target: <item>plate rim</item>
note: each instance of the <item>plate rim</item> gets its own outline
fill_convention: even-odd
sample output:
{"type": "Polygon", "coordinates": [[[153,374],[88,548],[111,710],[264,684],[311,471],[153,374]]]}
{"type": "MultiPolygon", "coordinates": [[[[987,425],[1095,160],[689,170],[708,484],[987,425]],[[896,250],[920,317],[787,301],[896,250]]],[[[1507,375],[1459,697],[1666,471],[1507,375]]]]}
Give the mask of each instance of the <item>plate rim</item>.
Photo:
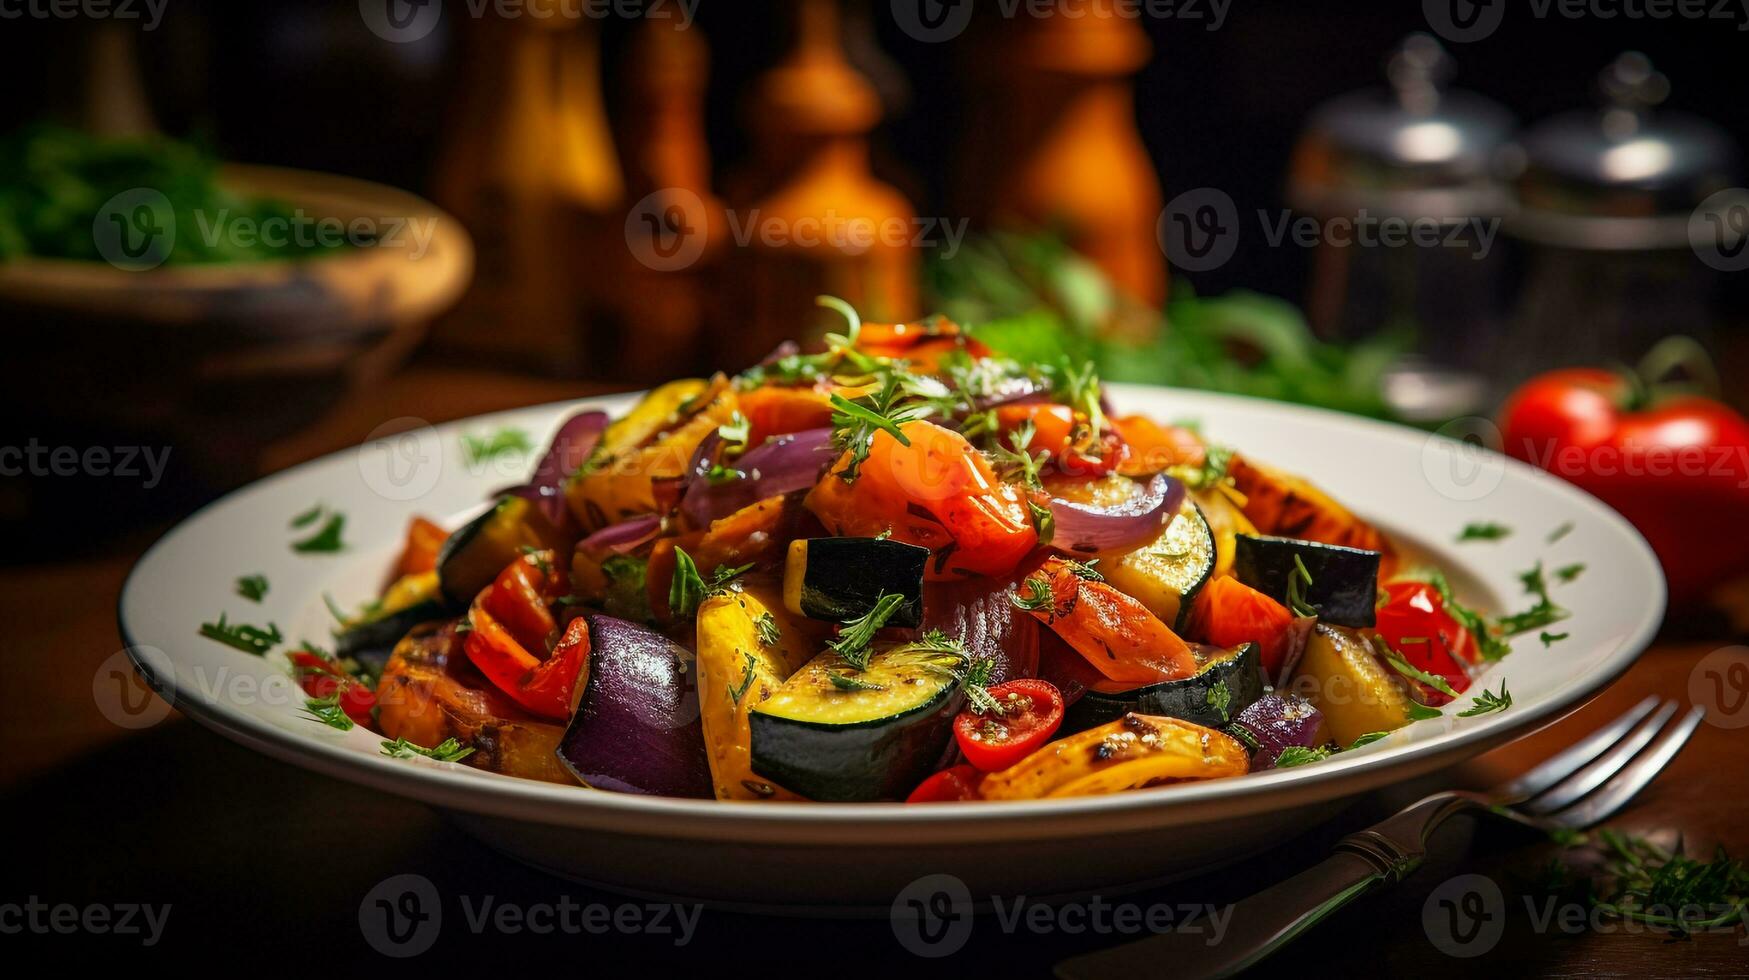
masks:
{"type": "MultiPolygon", "coordinates": [[[[284,762],[440,807],[549,825],[618,831],[643,836],[793,844],[838,844],[852,830],[866,843],[908,846],[1048,837],[1068,824],[1083,832],[1094,824],[1111,831],[1192,823],[1206,815],[1241,816],[1304,802],[1342,799],[1428,772],[1529,734],[1580,708],[1626,673],[1655,636],[1667,607],[1667,589],[1661,568],[1643,536],[1607,504],[1573,485],[1501,453],[1506,471],[1566,497],[1612,528],[1648,571],[1653,591],[1633,628],[1603,655],[1598,670],[1522,709],[1481,718],[1434,738],[1304,767],[1126,793],[1055,800],[977,801],[916,807],[900,803],[780,803],[674,798],[590,791],[421,759],[390,759],[266,724],[195,689],[158,677],[153,666],[134,651],[142,645],[129,627],[127,608],[137,578],[165,544],[217,508],[356,451],[353,445],[264,476],[204,504],[159,536],[131,567],[117,599],[117,622],[125,650],[143,679],[178,710],[227,738],[284,762]],[[925,842],[906,837],[924,826],[937,834],[925,842]]],[[[1412,427],[1318,407],[1225,393],[1152,385],[1111,383],[1112,394],[1176,395],[1310,416],[1395,439],[1430,439],[1435,435],[1412,427]]],[[[539,403],[459,418],[431,426],[443,435],[509,415],[620,408],[642,391],[539,403]]]]}

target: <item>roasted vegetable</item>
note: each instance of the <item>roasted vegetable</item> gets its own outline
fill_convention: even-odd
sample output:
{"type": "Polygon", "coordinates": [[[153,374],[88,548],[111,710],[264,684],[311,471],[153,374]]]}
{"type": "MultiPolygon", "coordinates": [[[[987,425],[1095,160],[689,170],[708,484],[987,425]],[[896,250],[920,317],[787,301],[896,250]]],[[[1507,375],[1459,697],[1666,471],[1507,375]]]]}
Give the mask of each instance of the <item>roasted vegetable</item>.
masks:
{"type": "Polygon", "coordinates": [[[1313,630],[1291,689],[1320,711],[1333,739],[1343,746],[1368,733],[1394,730],[1410,723],[1413,704],[1389,668],[1380,662],[1368,643],[1351,630],[1320,624],[1313,630]]]}
{"type": "Polygon", "coordinates": [[[1187,501],[1154,542],[1130,553],[1100,561],[1099,570],[1111,585],[1141,602],[1152,613],[1175,631],[1182,632],[1188,625],[1195,598],[1212,577],[1216,562],[1216,541],[1197,504],[1187,501]]]}
{"type": "Polygon", "coordinates": [[[707,598],[699,607],[697,625],[701,721],[716,795],[720,799],[799,799],[795,794],[752,772],[749,712],[768,698],[793,672],[812,658],[825,629],[791,616],[762,590],[746,589],[728,591],[707,598]]]}
{"type": "Polygon", "coordinates": [[[1097,578],[1097,573],[1078,563],[1053,558],[1022,581],[1014,601],[1054,631],[1108,680],[1124,684],[1149,684],[1193,674],[1197,665],[1190,647],[1138,601],[1097,578]]]}
{"type": "Polygon", "coordinates": [[[928,549],[888,538],[828,538],[798,539],[790,543],[784,579],[784,605],[792,613],[832,622],[848,622],[867,614],[884,594],[897,594],[904,598],[885,622],[892,627],[915,627],[921,623],[923,611],[923,577],[930,554],[928,549]]]}
{"type": "Polygon", "coordinates": [[[1208,523],[1215,540],[1216,559],[1213,575],[1219,577],[1231,575],[1236,534],[1257,534],[1257,529],[1245,515],[1238,503],[1233,498],[1235,492],[1223,484],[1212,488],[1190,491],[1189,496],[1208,523]]]}
{"type": "Polygon", "coordinates": [[[1375,623],[1380,553],[1295,539],[1256,535],[1240,535],[1236,540],[1234,574],[1239,581],[1288,606],[1291,612],[1309,614],[1308,605],[1323,621],[1349,627],[1370,627],[1375,623]]]}
{"type": "Polygon", "coordinates": [[[565,765],[585,783],[596,788],[620,792],[709,799],[713,794],[700,721],[698,692],[693,685],[697,673],[691,652],[651,629],[603,615],[590,615],[591,668],[584,696],[558,752],[565,765]]]}
{"type": "Polygon", "coordinates": [[[802,667],[749,713],[753,771],[813,800],[844,802],[900,799],[942,763],[951,740],[952,721],[962,702],[956,673],[964,659],[959,654],[908,644],[878,647],[865,670],[856,670],[833,651],[822,653],[802,667]]]}
{"type": "Polygon", "coordinates": [[[397,580],[383,595],[380,601],[362,617],[346,621],[335,633],[336,654],[345,658],[368,650],[391,650],[412,627],[422,623],[444,618],[451,613],[451,607],[441,594],[437,572],[430,571],[405,576],[397,580]]]}
{"type": "Polygon", "coordinates": [[[656,499],[656,481],[679,480],[701,442],[734,417],[737,397],[721,376],[702,389],[690,383],[676,389],[672,384],[653,393],[628,417],[607,430],[593,457],[568,484],[567,503],[585,529],[595,530],[632,517],[661,512],[656,499]]]}
{"type": "Polygon", "coordinates": [[[1058,739],[1008,769],[987,775],[978,788],[983,799],[1033,799],[1105,794],[1175,782],[1238,775],[1248,771],[1248,754],[1244,745],[1229,735],[1177,719],[1131,713],[1101,726],[1058,739]]]}
{"type": "Polygon", "coordinates": [[[474,668],[462,651],[462,637],[453,623],[416,626],[398,645],[386,665],[376,688],[377,729],[390,739],[402,738],[423,748],[436,748],[449,738],[476,750],[462,761],[468,766],[507,775],[573,785],[577,781],[556,755],[564,728],[541,721],[521,710],[474,668]]]}
{"type": "Polygon", "coordinates": [[[1201,646],[1193,648],[1199,665],[1193,675],[1138,688],[1118,689],[1106,682],[1089,689],[1069,711],[1065,729],[1076,731],[1104,724],[1131,712],[1176,718],[1212,728],[1221,728],[1264,694],[1265,684],[1257,644],[1246,643],[1231,649],[1201,646]]]}
{"type": "Polygon", "coordinates": [[[529,549],[541,550],[558,549],[568,544],[534,504],[525,498],[506,496],[455,532],[445,542],[437,558],[437,571],[443,597],[457,609],[464,607],[508,565],[529,549]]]}
{"type": "Polygon", "coordinates": [[[1233,456],[1227,470],[1237,491],[1245,497],[1244,514],[1258,529],[1266,534],[1372,551],[1386,551],[1388,547],[1382,535],[1309,481],[1264,465],[1242,456],[1233,456]]]}

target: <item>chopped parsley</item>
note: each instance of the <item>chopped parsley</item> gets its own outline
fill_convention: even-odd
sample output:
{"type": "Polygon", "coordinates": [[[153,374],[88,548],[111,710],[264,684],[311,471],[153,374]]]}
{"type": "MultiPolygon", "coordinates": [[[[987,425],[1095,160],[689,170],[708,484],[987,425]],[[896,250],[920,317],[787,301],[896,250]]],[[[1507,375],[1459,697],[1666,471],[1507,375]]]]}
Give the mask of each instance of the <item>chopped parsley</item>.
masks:
{"type": "Polygon", "coordinates": [[[238,595],[251,601],[260,603],[269,590],[269,583],[265,576],[260,574],[255,574],[239,577],[236,581],[236,591],[238,595]]]}
{"type": "Polygon", "coordinates": [[[1460,696],[1443,677],[1420,669],[1408,663],[1380,637],[1374,636],[1372,640],[1375,647],[1381,654],[1387,665],[1403,676],[1427,686],[1451,698],[1460,696]]]}
{"type": "Polygon", "coordinates": [[[333,694],[323,698],[307,698],[303,710],[315,720],[341,731],[347,731],[356,726],[340,705],[340,693],[337,689],[333,694]]]}
{"type": "Polygon", "coordinates": [[[416,756],[421,756],[442,762],[458,762],[474,752],[473,746],[465,747],[454,737],[448,738],[434,748],[425,748],[409,742],[404,737],[391,740],[383,740],[381,744],[381,753],[392,758],[410,758],[416,756]]]}
{"type": "Polygon", "coordinates": [[[1502,524],[1490,522],[1468,523],[1461,531],[1456,540],[1461,543],[1471,541],[1497,541],[1508,537],[1512,532],[1510,528],[1502,524]]]}
{"type": "Polygon", "coordinates": [[[1549,647],[1554,643],[1569,638],[1571,634],[1566,632],[1555,633],[1545,630],[1539,633],[1539,639],[1545,649],[1549,647]]]}
{"type": "Polygon", "coordinates": [[[1217,711],[1222,721],[1228,720],[1231,701],[1231,693],[1227,683],[1223,680],[1212,686],[1206,697],[1206,703],[1217,711]]]}
{"type": "Polygon", "coordinates": [[[275,645],[283,641],[283,637],[276,625],[270,622],[265,630],[248,624],[229,624],[222,612],[216,623],[202,623],[198,631],[199,635],[211,639],[247,653],[263,656],[275,645]]]}
{"type": "Polygon", "coordinates": [[[474,467],[503,456],[530,452],[534,448],[529,434],[520,428],[504,427],[485,435],[463,434],[461,440],[464,459],[467,466],[474,467]]]}
{"type": "Polygon", "coordinates": [[[1496,624],[1504,634],[1510,636],[1535,630],[1566,618],[1570,615],[1568,611],[1553,602],[1550,596],[1540,560],[1533,568],[1521,574],[1520,578],[1524,585],[1526,593],[1536,597],[1537,602],[1527,610],[1497,618],[1496,624]]]}
{"type": "Polygon", "coordinates": [[[1554,574],[1559,583],[1566,584],[1575,581],[1585,570],[1587,566],[1583,563],[1574,563],[1556,569],[1554,574]]]}
{"type": "Polygon", "coordinates": [[[1499,694],[1495,694],[1485,689],[1473,699],[1471,707],[1456,713],[1459,717],[1473,717],[1496,711],[1504,711],[1512,705],[1512,697],[1503,679],[1499,694]]]}
{"type": "Polygon", "coordinates": [[[345,515],[335,512],[330,514],[320,530],[310,537],[292,544],[293,550],[300,553],[333,553],[343,550],[342,534],[346,522],[345,515]]]}
{"type": "Polygon", "coordinates": [[[1326,760],[1334,753],[1330,747],[1307,748],[1302,746],[1288,746],[1281,751],[1275,761],[1275,768],[1292,768],[1326,760]]]}
{"type": "Polygon", "coordinates": [[[315,523],[320,517],[326,508],[323,504],[317,504],[308,510],[297,515],[291,520],[289,526],[294,529],[306,527],[315,523]]]}
{"type": "Polygon", "coordinates": [[[1574,524],[1570,521],[1563,523],[1550,532],[1546,539],[1547,543],[1554,544],[1563,538],[1573,530],[1574,524]]]}

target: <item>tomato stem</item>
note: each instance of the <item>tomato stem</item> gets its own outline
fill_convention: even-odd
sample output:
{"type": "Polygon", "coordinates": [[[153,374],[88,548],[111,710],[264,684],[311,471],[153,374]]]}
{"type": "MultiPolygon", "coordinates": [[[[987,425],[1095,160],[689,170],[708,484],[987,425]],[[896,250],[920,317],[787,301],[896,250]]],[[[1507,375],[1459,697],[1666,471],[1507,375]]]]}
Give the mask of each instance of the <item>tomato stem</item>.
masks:
{"type": "Polygon", "coordinates": [[[1696,392],[1717,400],[1721,389],[1718,371],[1708,351],[1694,338],[1684,335],[1672,335],[1659,341],[1641,359],[1633,375],[1637,382],[1635,389],[1638,409],[1671,394],[1696,392]],[[1678,370],[1686,380],[1680,381],[1667,380],[1678,370]]]}

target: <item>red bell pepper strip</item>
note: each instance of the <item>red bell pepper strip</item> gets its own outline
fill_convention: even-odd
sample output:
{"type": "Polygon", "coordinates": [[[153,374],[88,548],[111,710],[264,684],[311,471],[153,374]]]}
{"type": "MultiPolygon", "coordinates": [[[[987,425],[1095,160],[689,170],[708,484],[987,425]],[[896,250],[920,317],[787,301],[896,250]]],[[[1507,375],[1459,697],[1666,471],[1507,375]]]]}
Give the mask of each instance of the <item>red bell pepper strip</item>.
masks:
{"type": "Polygon", "coordinates": [[[311,698],[326,699],[338,693],[338,703],[346,715],[357,725],[369,728],[373,725],[372,710],[376,704],[376,698],[371,689],[348,674],[337,664],[318,653],[307,649],[288,652],[288,658],[294,667],[294,675],[301,689],[311,698]]]}

